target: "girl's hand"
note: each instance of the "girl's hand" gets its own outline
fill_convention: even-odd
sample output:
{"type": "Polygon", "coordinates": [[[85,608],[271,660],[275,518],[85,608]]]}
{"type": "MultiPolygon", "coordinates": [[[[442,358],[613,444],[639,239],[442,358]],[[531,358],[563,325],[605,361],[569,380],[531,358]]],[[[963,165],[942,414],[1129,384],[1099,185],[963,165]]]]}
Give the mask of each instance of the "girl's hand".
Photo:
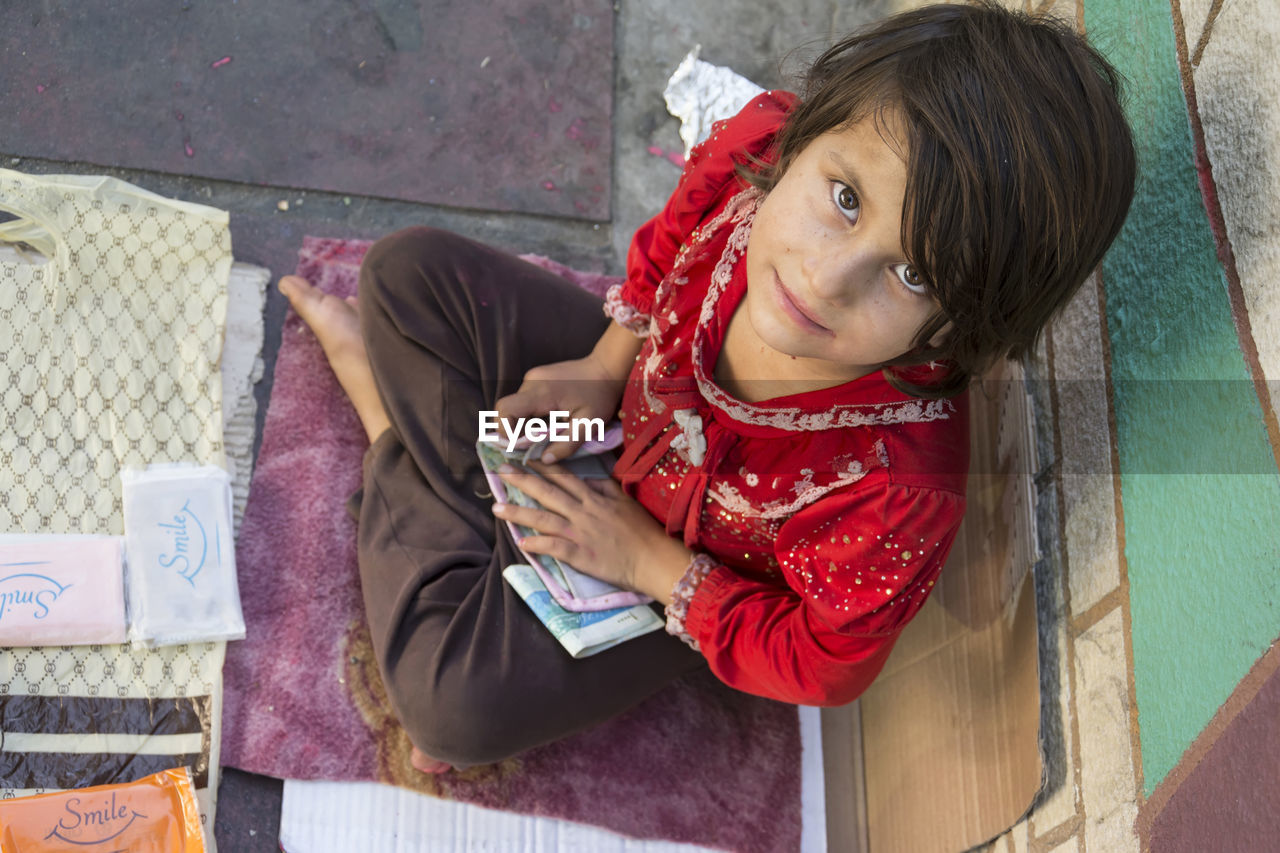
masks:
{"type": "MultiPolygon", "coordinates": [[[[570,418],[601,418],[606,424],[616,416],[625,380],[617,380],[593,354],[583,358],[538,366],[528,371],[519,389],[514,393],[495,401],[499,416],[513,422],[518,418],[548,415],[552,411],[568,411],[570,418]]],[[[568,458],[582,442],[556,441],[543,456],[543,461],[551,462],[568,458]]]]}
{"type": "Polygon", "coordinates": [[[694,554],[683,543],[670,537],[644,507],[628,496],[612,478],[583,480],[561,466],[532,463],[532,472],[505,465],[498,472],[503,480],[541,503],[542,510],[496,503],[493,510],[500,518],[534,529],[539,534],[522,539],[518,545],[526,551],[550,555],[591,576],[623,588],[641,592],[667,605],[673,585],[685,572],[694,554]]]}

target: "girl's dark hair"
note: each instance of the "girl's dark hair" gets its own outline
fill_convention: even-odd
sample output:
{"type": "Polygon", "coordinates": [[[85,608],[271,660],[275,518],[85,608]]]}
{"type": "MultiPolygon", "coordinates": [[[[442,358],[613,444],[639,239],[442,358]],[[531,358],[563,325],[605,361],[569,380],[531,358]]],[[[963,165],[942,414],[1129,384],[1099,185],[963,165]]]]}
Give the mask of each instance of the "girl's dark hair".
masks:
{"type": "Polygon", "coordinates": [[[906,134],[907,180],[901,238],[907,257],[927,281],[942,310],[919,330],[912,351],[886,364],[885,377],[903,391],[928,398],[955,394],[1000,357],[1020,358],[1033,348],[1042,329],[1099,263],[1124,222],[1133,193],[1136,154],[1121,105],[1119,73],[1068,24],[982,2],[971,5],[935,5],[897,15],[846,38],[822,54],[805,77],[801,100],[777,138],[774,163],[745,177],[767,193],[799,153],[819,135],[889,111],[906,134]],[[911,380],[925,374],[909,367],[943,359],[956,365],[944,381],[926,385],[911,380]],[[928,342],[949,323],[953,325],[935,347],[928,342]]]}

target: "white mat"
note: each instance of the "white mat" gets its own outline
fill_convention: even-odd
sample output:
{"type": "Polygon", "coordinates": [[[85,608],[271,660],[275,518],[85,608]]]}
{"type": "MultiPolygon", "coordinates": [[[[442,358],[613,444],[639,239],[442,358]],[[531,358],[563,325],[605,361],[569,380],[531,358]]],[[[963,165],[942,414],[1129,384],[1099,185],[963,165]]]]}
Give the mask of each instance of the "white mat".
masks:
{"type": "MultiPolygon", "coordinates": [[[[279,842],[287,853],[465,853],[478,850],[494,853],[692,853],[710,849],[687,844],[629,839],[603,829],[548,818],[519,815],[442,800],[403,789],[371,783],[285,781],[279,842]]],[[[802,752],[802,853],[822,853],[827,850],[824,786],[819,708],[800,707],[802,752]]]]}

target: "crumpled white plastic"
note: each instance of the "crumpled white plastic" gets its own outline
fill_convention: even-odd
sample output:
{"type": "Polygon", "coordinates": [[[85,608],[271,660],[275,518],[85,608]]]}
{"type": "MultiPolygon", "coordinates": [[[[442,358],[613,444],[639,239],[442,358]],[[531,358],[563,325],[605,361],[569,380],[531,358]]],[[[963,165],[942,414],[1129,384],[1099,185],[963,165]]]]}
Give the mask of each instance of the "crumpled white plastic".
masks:
{"type": "Polygon", "coordinates": [[[681,120],[680,136],[685,146],[686,158],[694,146],[708,137],[714,122],[731,117],[765,89],[727,68],[713,65],[699,59],[701,45],[696,45],[683,60],[672,75],[664,91],[664,98],[669,112],[681,120]]]}

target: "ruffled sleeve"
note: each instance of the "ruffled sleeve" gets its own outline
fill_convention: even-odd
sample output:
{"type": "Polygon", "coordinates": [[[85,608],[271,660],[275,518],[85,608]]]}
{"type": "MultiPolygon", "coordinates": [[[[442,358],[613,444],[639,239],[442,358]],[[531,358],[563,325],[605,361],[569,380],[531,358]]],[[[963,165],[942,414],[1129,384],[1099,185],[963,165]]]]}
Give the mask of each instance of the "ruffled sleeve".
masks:
{"type": "Polygon", "coordinates": [[[672,268],[682,246],[698,226],[705,221],[732,195],[742,188],[736,169],[754,158],[767,159],[772,142],[796,100],[794,95],[780,91],[768,91],[757,96],[734,117],[714,124],[709,138],[693,148],[683,170],[679,183],[662,211],[638,229],[628,251],[626,281],[609,289],[604,311],[638,336],[646,335],[655,291],[658,285],[672,268]]]}
{"type": "Polygon", "coordinates": [[[898,635],[928,597],[954,540],[964,511],[964,495],[945,490],[883,483],[874,488],[835,493],[803,509],[781,526],[774,550],[789,587],[751,581],[720,564],[707,575],[690,602],[685,627],[721,681],[743,691],[793,703],[824,706],[846,704],[859,696],[880,672],[898,635]]]}

